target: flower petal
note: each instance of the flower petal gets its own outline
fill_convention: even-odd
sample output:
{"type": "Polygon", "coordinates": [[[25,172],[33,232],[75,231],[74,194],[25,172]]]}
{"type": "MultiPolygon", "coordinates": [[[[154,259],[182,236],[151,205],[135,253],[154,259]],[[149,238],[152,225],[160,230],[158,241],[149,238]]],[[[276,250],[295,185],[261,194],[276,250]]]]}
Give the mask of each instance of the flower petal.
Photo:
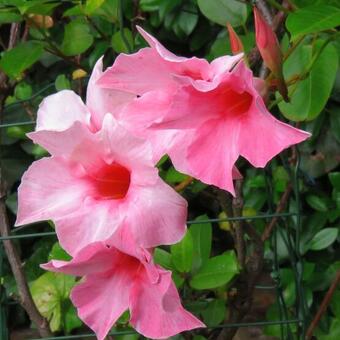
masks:
{"type": "Polygon", "coordinates": [[[103,57],[101,57],[96,63],[92,72],[87,88],[86,103],[91,113],[91,122],[95,130],[100,130],[102,125],[103,120],[106,113],[110,113],[113,114],[120,111],[123,106],[129,102],[135,97],[133,94],[121,91],[116,90],[106,89],[99,87],[96,83],[98,79],[102,76],[103,72],[103,57]]]}
{"type": "Polygon", "coordinates": [[[64,90],[49,96],[44,99],[40,105],[37,115],[37,120],[36,131],[44,130],[57,131],[62,131],[70,127],[74,122],[79,121],[89,125],[90,119],[90,112],[84,104],[79,96],[72,91],[68,90],[64,90]]]}
{"type": "Polygon", "coordinates": [[[120,205],[124,206],[123,202],[119,200],[102,200],[88,199],[84,202],[79,202],[78,207],[68,214],[55,219],[56,230],[60,244],[67,252],[73,256],[79,252],[84,247],[90,243],[100,241],[106,241],[113,235],[124,219],[125,214],[120,214],[120,205]]]}
{"type": "Polygon", "coordinates": [[[240,134],[239,142],[240,154],[246,158],[250,163],[256,167],[264,167],[269,161],[283,150],[290,146],[301,142],[309,138],[310,134],[304,131],[297,129],[274,118],[267,110],[262,99],[259,95],[253,103],[251,108],[248,113],[243,119],[240,134]]]}
{"type": "Polygon", "coordinates": [[[71,261],[67,262],[68,261],[53,260],[45,264],[40,265],[43,269],[55,272],[61,272],[70,275],[78,276],[82,276],[91,274],[100,273],[106,272],[119,263],[119,258],[117,255],[117,250],[111,247],[107,247],[104,242],[97,242],[88,245],[81,250],[71,261]]]}
{"type": "Polygon", "coordinates": [[[240,125],[238,120],[218,120],[210,120],[197,130],[195,139],[188,149],[187,159],[190,169],[185,172],[205,183],[214,185],[226,190],[234,195],[233,176],[233,171],[234,165],[239,155],[238,150],[238,141],[240,130],[240,125]]]}
{"type": "Polygon", "coordinates": [[[153,186],[137,187],[134,192],[131,192],[127,209],[128,212],[126,221],[133,235],[135,235],[137,243],[145,248],[149,248],[163,244],[171,244],[176,243],[181,240],[185,233],[186,229],[187,207],[187,202],[169,186],[159,179],[153,186]]]}
{"type": "Polygon", "coordinates": [[[77,169],[62,158],[56,157],[44,158],[38,161],[34,162],[24,174],[18,190],[19,204],[16,225],[20,225],[43,220],[54,219],[62,217],[79,208],[79,203],[87,196],[91,189],[87,182],[79,178],[75,174],[77,169]]]}
{"type": "Polygon", "coordinates": [[[145,272],[137,279],[132,289],[130,297],[131,323],[137,331],[146,337],[160,339],[165,339],[184,331],[206,326],[194,316],[188,312],[182,307],[178,293],[174,284],[171,279],[171,272],[169,272],[159,269],[160,276],[157,283],[151,283],[145,272]]]}

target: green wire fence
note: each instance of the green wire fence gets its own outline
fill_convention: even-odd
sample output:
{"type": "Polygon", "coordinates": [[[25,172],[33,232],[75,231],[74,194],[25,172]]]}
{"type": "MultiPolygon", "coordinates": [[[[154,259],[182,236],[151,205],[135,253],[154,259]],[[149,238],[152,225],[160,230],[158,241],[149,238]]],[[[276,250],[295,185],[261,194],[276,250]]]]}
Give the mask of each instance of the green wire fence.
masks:
{"type": "MultiPolygon", "coordinates": [[[[188,221],[187,225],[198,223],[214,223],[227,221],[248,220],[256,220],[260,219],[265,220],[277,218],[277,223],[269,239],[270,247],[274,255],[271,263],[272,269],[271,273],[276,285],[267,287],[256,286],[257,289],[275,289],[279,310],[279,319],[275,321],[269,321],[249,322],[219,325],[212,328],[219,329],[237,327],[247,327],[276,325],[280,327],[281,339],[293,340],[297,337],[299,340],[304,338],[309,319],[308,310],[303,284],[303,259],[300,250],[301,220],[299,183],[300,167],[300,157],[297,151],[297,160],[295,169],[293,171],[284,161],[283,164],[290,176],[290,180],[293,186],[295,208],[294,212],[274,213],[272,179],[270,173],[266,173],[267,204],[269,208],[267,212],[255,216],[247,217],[233,217],[216,219],[210,219],[195,221],[188,221]],[[289,319],[289,315],[288,308],[283,295],[280,272],[280,264],[278,260],[278,239],[279,235],[283,241],[289,253],[289,260],[294,273],[295,286],[296,290],[295,319],[289,319]],[[288,228],[290,219],[294,219],[295,231],[291,232],[292,228],[288,228]],[[296,329],[292,330],[292,325],[295,325],[296,329]],[[296,332],[296,336],[292,333],[296,332]]],[[[2,243],[5,240],[19,240],[31,238],[54,236],[55,232],[22,233],[29,226],[23,226],[12,230],[11,235],[4,237],[0,237],[0,277],[3,277],[3,267],[6,256],[2,243]]],[[[8,314],[8,310],[11,300],[6,296],[6,292],[2,284],[0,287],[0,340],[9,340],[8,322],[7,318],[8,314]]],[[[46,86],[29,98],[25,100],[15,102],[6,106],[5,110],[10,109],[25,102],[30,102],[41,94],[52,88],[54,83],[46,86]]],[[[93,333],[51,337],[43,339],[55,340],[78,339],[89,337],[96,337],[93,333]]],[[[0,129],[16,126],[33,125],[35,121],[22,121],[20,122],[5,122],[0,125],[0,129]]],[[[124,331],[113,331],[109,335],[122,335],[135,334],[135,332],[130,330],[124,331]]]]}

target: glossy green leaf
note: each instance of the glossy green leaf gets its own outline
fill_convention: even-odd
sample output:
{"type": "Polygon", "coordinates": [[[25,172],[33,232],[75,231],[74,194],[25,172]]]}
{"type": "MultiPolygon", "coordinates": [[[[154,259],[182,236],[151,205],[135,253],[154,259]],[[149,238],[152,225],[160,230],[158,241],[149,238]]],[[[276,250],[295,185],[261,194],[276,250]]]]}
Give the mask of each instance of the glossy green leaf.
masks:
{"type": "Polygon", "coordinates": [[[169,183],[177,183],[182,181],[186,179],[188,176],[177,171],[174,167],[170,167],[167,171],[165,177],[165,181],[169,183]]]}
{"type": "Polygon", "coordinates": [[[20,83],[16,85],[14,92],[15,97],[19,100],[26,100],[32,96],[32,86],[25,82],[20,82],[20,83]]]}
{"type": "Polygon", "coordinates": [[[227,22],[236,27],[244,24],[246,20],[247,16],[247,6],[243,3],[239,1],[235,0],[198,0],[197,3],[201,12],[210,20],[221,25],[225,27],[227,22]]]}
{"type": "Polygon", "coordinates": [[[172,255],[168,252],[160,248],[156,248],[154,252],[154,254],[153,258],[155,263],[160,265],[161,266],[166,269],[172,270],[173,268],[172,259],[172,255]]]}
{"type": "Polygon", "coordinates": [[[9,77],[16,78],[20,76],[22,72],[29,68],[32,65],[39,60],[42,55],[43,51],[43,47],[41,43],[33,42],[34,41],[29,41],[20,44],[17,46],[5,52],[4,53],[0,61],[0,67],[9,77]]]}
{"type": "Polygon", "coordinates": [[[93,37],[90,32],[90,28],[89,28],[88,24],[83,21],[75,20],[66,25],[65,28],[64,37],[62,45],[62,49],[66,56],[72,56],[80,54],[84,52],[92,45],[93,41],[93,37]]]}
{"type": "Polygon", "coordinates": [[[64,74],[59,74],[61,75],[58,75],[55,81],[55,87],[57,91],[59,91],[67,89],[71,89],[71,84],[69,80],[64,74]]]}
{"type": "Polygon", "coordinates": [[[202,310],[202,314],[204,322],[207,326],[212,327],[216,326],[221,323],[224,319],[226,315],[226,308],[225,301],[224,301],[220,299],[215,299],[211,301],[210,301],[206,309],[202,310]]]}
{"type": "Polygon", "coordinates": [[[334,294],[331,300],[330,307],[335,316],[340,319],[340,291],[338,288],[334,293],[334,294]]]}
{"type": "Polygon", "coordinates": [[[327,202],[326,202],[325,198],[315,195],[308,195],[306,198],[307,203],[314,209],[321,212],[327,212],[328,210],[327,202]]]}
{"type": "MultiPolygon", "coordinates": [[[[193,242],[193,270],[196,270],[209,258],[211,250],[212,242],[212,228],[211,223],[197,223],[190,225],[190,232],[192,236],[193,242]]],[[[208,219],[208,215],[201,215],[194,220],[199,221],[208,219]]]]}
{"type": "MultiPolygon", "coordinates": [[[[338,58],[336,50],[332,44],[328,44],[324,49],[314,64],[312,69],[307,78],[297,82],[288,89],[295,92],[290,97],[290,103],[281,102],[279,105],[280,110],[286,118],[296,121],[311,120],[317,117],[323,109],[327,102],[329,97],[335,80],[336,72],[338,65],[338,58]]],[[[313,50],[312,45],[302,45],[290,56],[284,64],[284,75],[286,79],[303,74],[310,63],[312,58],[324,42],[318,39],[313,50]]]]}
{"type": "Polygon", "coordinates": [[[326,248],[336,241],[338,234],[338,229],[336,228],[325,228],[316,234],[310,242],[309,247],[310,250],[321,250],[326,248]]]}
{"type": "Polygon", "coordinates": [[[239,271],[237,260],[234,251],[229,251],[220,256],[213,257],[206,261],[197,273],[193,277],[190,282],[191,287],[198,290],[205,289],[211,289],[219,287],[230,282],[233,278],[239,271]]]}
{"type": "Polygon", "coordinates": [[[88,15],[90,15],[96,10],[103,4],[105,0],[87,0],[85,6],[85,13],[88,15]]]}
{"type": "Polygon", "coordinates": [[[21,15],[20,14],[9,11],[2,11],[4,12],[0,12],[0,24],[12,23],[21,21],[22,20],[23,20],[21,15]]]}
{"type": "Polygon", "coordinates": [[[48,261],[50,261],[54,259],[56,260],[60,260],[67,261],[71,260],[71,256],[66,253],[64,249],[60,246],[59,242],[56,242],[53,246],[50,252],[48,257],[48,261]]]}
{"type": "Polygon", "coordinates": [[[302,35],[319,32],[325,30],[330,29],[339,25],[340,25],[340,9],[332,6],[322,5],[314,5],[299,9],[289,14],[286,23],[288,29],[292,36],[293,40],[302,35]]]}
{"type": "Polygon", "coordinates": [[[188,230],[185,236],[180,242],[176,244],[171,246],[171,248],[172,260],[175,267],[179,272],[188,272],[190,271],[192,267],[193,255],[193,239],[191,234],[188,230]]]}
{"type": "Polygon", "coordinates": [[[71,290],[75,283],[75,278],[73,277],[58,273],[47,272],[41,276],[31,284],[30,288],[33,299],[39,311],[48,321],[52,332],[60,330],[62,323],[62,312],[63,314],[62,306],[63,300],[68,299],[71,290]]]}
{"type": "Polygon", "coordinates": [[[111,44],[115,52],[120,53],[128,53],[130,48],[131,50],[133,47],[133,38],[132,33],[129,29],[125,28],[123,30],[126,41],[126,43],[124,40],[121,31],[117,31],[112,37],[111,44]]]}
{"type": "Polygon", "coordinates": [[[333,172],[328,174],[329,179],[333,187],[334,188],[338,190],[340,190],[340,172],[333,172]]]}

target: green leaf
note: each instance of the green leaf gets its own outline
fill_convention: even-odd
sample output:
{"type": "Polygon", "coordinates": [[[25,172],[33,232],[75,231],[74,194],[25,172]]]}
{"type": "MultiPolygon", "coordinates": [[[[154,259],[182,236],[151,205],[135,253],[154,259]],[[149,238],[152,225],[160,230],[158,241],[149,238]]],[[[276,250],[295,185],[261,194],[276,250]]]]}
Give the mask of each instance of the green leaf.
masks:
{"type": "Polygon", "coordinates": [[[286,25],[292,36],[292,40],[294,40],[298,37],[302,35],[319,32],[325,30],[330,29],[339,25],[340,25],[340,9],[332,6],[322,5],[312,5],[295,11],[289,14],[288,19],[287,17],[286,25]]]}
{"type": "Polygon", "coordinates": [[[338,190],[340,190],[340,172],[333,172],[328,174],[329,179],[333,187],[334,188],[338,190]]]}
{"type": "Polygon", "coordinates": [[[339,340],[340,336],[340,321],[338,318],[335,318],[331,319],[331,325],[329,331],[328,330],[327,334],[322,334],[318,335],[317,339],[320,340],[339,340]]]}
{"type": "Polygon", "coordinates": [[[325,199],[319,196],[315,195],[308,195],[306,198],[306,200],[309,206],[310,206],[314,209],[321,212],[327,212],[328,210],[327,201],[326,203],[325,199]]]}
{"type": "Polygon", "coordinates": [[[21,21],[22,19],[21,15],[10,11],[5,11],[7,12],[0,12],[0,24],[12,23],[21,21]]]}
{"type": "Polygon", "coordinates": [[[160,265],[161,266],[166,269],[173,270],[172,259],[172,255],[166,251],[160,248],[156,248],[154,252],[153,258],[155,263],[160,265]]]}
{"type": "Polygon", "coordinates": [[[204,323],[209,327],[213,327],[218,325],[224,320],[226,312],[226,308],[225,303],[223,300],[219,299],[215,299],[215,300],[209,302],[207,308],[202,311],[202,315],[204,320],[204,323]]]}
{"type": "Polygon", "coordinates": [[[310,250],[321,250],[326,248],[336,241],[338,234],[338,229],[336,228],[325,228],[316,234],[310,242],[309,247],[310,250]]]}
{"type": "Polygon", "coordinates": [[[330,304],[330,307],[335,316],[340,319],[340,290],[338,289],[335,291],[330,304]]]}
{"type": "Polygon", "coordinates": [[[30,285],[30,288],[33,299],[39,311],[48,321],[52,332],[60,330],[62,323],[62,317],[63,313],[62,306],[63,300],[67,299],[71,289],[75,283],[75,278],[73,277],[58,273],[47,272],[41,276],[30,285]]]}
{"type": "Polygon", "coordinates": [[[62,51],[68,56],[72,56],[80,54],[84,52],[92,45],[93,41],[93,37],[90,33],[90,29],[88,25],[84,21],[80,20],[75,20],[66,25],[64,35],[62,46],[62,51]]]}
{"type": "Polygon", "coordinates": [[[85,13],[88,15],[90,15],[95,11],[103,4],[105,0],[87,0],[85,6],[85,13]]]}
{"type": "Polygon", "coordinates": [[[165,181],[169,183],[177,183],[182,181],[186,179],[188,176],[179,172],[173,167],[170,167],[166,173],[165,180],[165,181]]]}
{"type": "Polygon", "coordinates": [[[14,48],[11,49],[5,52],[4,53],[0,61],[0,68],[10,77],[14,78],[18,78],[21,74],[24,71],[32,65],[39,60],[43,52],[43,47],[41,43],[29,41],[20,44],[14,48]]]}
{"type": "Polygon", "coordinates": [[[20,82],[20,83],[16,85],[14,92],[15,97],[19,100],[25,100],[31,97],[32,95],[32,89],[31,85],[30,85],[25,82],[20,82]]]}
{"type": "Polygon", "coordinates": [[[198,290],[205,289],[211,289],[219,287],[230,282],[233,278],[239,271],[237,260],[234,251],[229,251],[221,255],[211,258],[207,260],[196,274],[195,274],[190,282],[191,287],[198,290]]]}
{"type": "Polygon", "coordinates": [[[128,28],[124,28],[123,31],[128,44],[128,46],[127,45],[122,36],[122,35],[121,31],[117,31],[112,37],[111,44],[115,52],[120,53],[126,53],[130,52],[128,47],[133,48],[133,37],[132,33],[128,28]]]}
{"type": "MultiPolygon", "coordinates": [[[[193,269],[196,270],[201,267],[202,264],[209,258],[211,250],[212,240],[212,228],[211,223],[196,223],[191,225],[190,230],[192,236],[193,242],[193,269]]],[[[199,221],[208,219],[208,215],[201,215],[194,220],[199,221]]]]}
{"type": "MultiPolygon", "coordinates": [[[[314,64],[311,71],[306,79],[299,81],[294,85],[290,87],[291,91],[295,86],[295,90],[290,99],[290,103],[280,102],[279,107],[284,116],[289,119],[295,121],[311,120],[316,118],[324,108],[329,98],[335,79],[336,73],[338,66],[338,58],[336,50],[332,44],[328,44],[324,49],[314,64]]],[[[312,58],[324,42],[318,39],[313,50],[312,45],[303,45],[296,49],[284,64],[284,75],[287,80],[290,77],[303,74],[307,66],[311,62],[312,58]]]]}
{"type": "Polygon", "coordinates": [[[191,234],[188,230],[185,236],[180,242],[176,244],[171,246],[171,248],[172,260],[175,267],[179,272],[188,272],[190,271],[192,267],[193,255],[193,239],[191,234]]]}
{"type": "Polygon", "coordinates": [[[50,261],[54,259],[59,260],[67,261],[71,260],[71,256],[66,253],[64,249],[60,246],[59,242],[56,242],[53,246],[48,256],[48,261],[50,261]]]}
{"type": "MultiPolygon", "coordinates": [[[[330,108],[330,127],[333,134],[333,135],[339,144],[340,142],[340,108],[337,106],[335,106],[330,108]]],[[[338,73],[340,76],[340,72],[338,69],[338,73]]]]}
{"type": "Polygon", "coordinates": [[[67,89],[71,89],[71,84],[69,80],[64,74],[59,74],[61,75],[58,75],[55,81],[55,87],[57,91],[59,91],[67,89]]]}
{"type": "Polygon", "coordinates": [[[239,1],[235,0],[198,0],[197,3],[201,12],[209,19],[214,22],[219,24],[225,27],[225,26],[228,21],[231,25],[236,27],[244,24],[246,20],[247,16],[247,6],[243,3],[239,1]]]}
{"type": "Polygon", "coordinates": [[[77,314],[77,310],[68,299],[64,305],[65,312],[64,313],[64,322],[63,329],[64,327],[66,333],[69,334],[73,330],[82,326],[82,322],[79,318],[77,314]]]}

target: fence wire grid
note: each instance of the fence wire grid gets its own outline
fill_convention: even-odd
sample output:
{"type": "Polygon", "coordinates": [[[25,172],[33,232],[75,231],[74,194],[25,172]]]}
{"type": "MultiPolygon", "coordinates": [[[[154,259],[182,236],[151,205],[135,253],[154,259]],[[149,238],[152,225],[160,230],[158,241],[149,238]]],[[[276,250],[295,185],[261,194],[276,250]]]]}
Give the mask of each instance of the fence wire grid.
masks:
{"type": "MultiPolygon", "coordinates": [[[[276,325],[280,327],[281,339],[293,340],[297,338],[303,340],[310,318],[302,279],[304,263],[300,249],[301,223],[300,195],[298,178],[300,174],[300,156],[297,148],[297,161],[293,172],[286,162],[282,162],[289,175],[293,188],[295,209],[294,212],[274,213],[272,179],[270,174],[265,173],[267,179],[266,183],[268,211],[251,217],[236,217],[218,218],[195,221],[187,221],[188,225],[199,223],[215,223],[228,221],[247,220],[265,220],[276,218],[278,219],[269,239],[271,249],[274,255],[272,262],[271,275],[275,282],[274,286],[255,286],[256,289],[274,289],[276,294],[276,299],[279,309],[279,319],[275,321],[265,321],[223,324],[213,327],[207,327],[211,329],[219,329],[237,327],[261,327],[265,326],[276,325]],[[296,291],[295,314],[296,318],[292,319],[288,317],[288,308],[283,293],[282,282],[282,278],[280,274],[280,264],[278,258],[278,237],[280,236],[288,251],[290,264],[294,274],[294,283],[296,291]],[[290,218],[295,220],[295,228],[287,228],[290,218]],[[294,233],[290,230],[294,229],[294,233]]],[[[0,237],[0,278],[3,277],[4,269],[4,264],[6,257],[2,241],[7,240],[19,240],[33,238],[55,236],[55,232],[24,233],[29,225],[13,229],[10,236],[0,237]]],[[[9,340],[8,317],[9,306],[15,302],[6,295],[6,290],[1,282],[0,287],[0,340],[9,340]]],[[[33,100],[54,87],[54,83],[50,83],[38,91],[28,99],[19,101],[9,104],[4,108],[4,112],[15,109],[16,107],[28,102],[32,103],[33,100]]],[[[34,125],[35,121],[18,121],[6,118],[0,126],[0,130],[11,127],[19,126],[34,125]]],[[[96,337],[94,333],[80,334],[40,338],[38,339],[55,340],[80,339],[90,337],[96,337]]],[[[120,331],[112,331],[108,334],[114,336],[136,334],[134,330],[124,330],[120,331]]],[[[31,338],[26,340],[39,340],[31,338]]],[[[0,154],[0,161],[2,156],[2,151],[0,154]]]]}

